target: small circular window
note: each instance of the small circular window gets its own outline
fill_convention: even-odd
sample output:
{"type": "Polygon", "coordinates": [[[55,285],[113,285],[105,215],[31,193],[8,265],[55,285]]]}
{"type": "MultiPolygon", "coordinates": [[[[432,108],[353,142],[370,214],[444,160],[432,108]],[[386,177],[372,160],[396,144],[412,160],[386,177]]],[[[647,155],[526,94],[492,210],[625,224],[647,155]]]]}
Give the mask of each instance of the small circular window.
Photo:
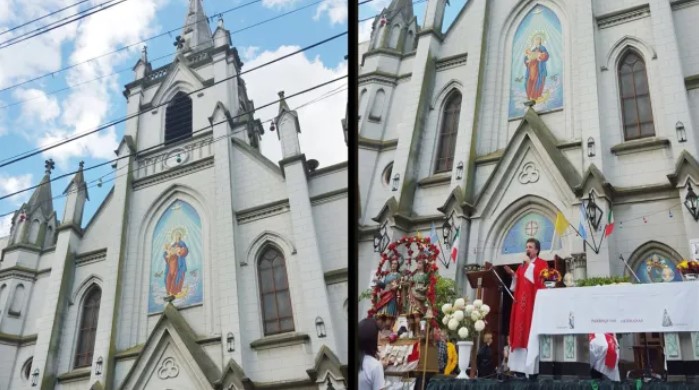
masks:
{"type": "Polygon", "coordinates": [[[390,162],[385,168],[382,175],[382,181],[384,185],[388,186],[390,183],[392,174],[393,162],[390,162]]]}

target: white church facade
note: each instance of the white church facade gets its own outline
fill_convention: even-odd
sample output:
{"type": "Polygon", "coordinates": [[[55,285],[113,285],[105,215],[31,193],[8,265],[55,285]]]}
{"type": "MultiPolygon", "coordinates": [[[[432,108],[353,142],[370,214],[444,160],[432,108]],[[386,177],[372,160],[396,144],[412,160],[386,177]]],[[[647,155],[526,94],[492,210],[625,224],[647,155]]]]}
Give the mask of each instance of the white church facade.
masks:
{"type": "MultiPolygon", "coordinates": [[[[429,235],[434,224],[445,251],[456,245],[460,251],[455,264],[448,261],[439,266],[440,275],[455,279],[460,290],[472,295],[465,272],[492,263],[497,267],[522,263],[525,239],[533,236],[542,242],[542,258],[554,261],[577,279],[631,275],[621,256],[645,284],[683,280],[676,264],[699,255],[690,248],[699,235],[699,215],[696,192],[699,187],[699,75],[699,45],[696,40],[699,0],[604,1],[516,0],[468,0],[449,27],[442,26],[448,0],[427,0],[423,21],[415,17],[411,0],[395,0],[374,19],[370,41],[359,43],[358,115],[359,173],[359,293],[369,287],[371,274],[377,267],[382,244],[411,234],[429,235]],[[553,240],[554,222],[559,212],[571,223],[561,239],[553,240]],[[575,231],[582,222],[589,246],[575,231]],[[605,227],[614,224],[610,235],[604,236],[605,227]]],[[[671,340],[656,335],[647,336],[660,345],[674,344],[677,348],[666,354],[670,375],[686,375],[699,367],[699,335],[682,334],[671,340]]],[[[587,362],[581,340],[576,340],[570,356],[558,340],[551,362],[587,362]]],[[[634,361],[633,336],[622,339],[623,359],[634,361]]],[[[358,317],[366,317],[369,301],[359,301],[358,317]]],[[[501,336],[506,326],[494,331],[501,336]]]]}
{"type": "Polygon", "coordinates": [[[0,388],[5,389],[286,389],[344,389],[347,385],[347,252],[348,171],[346,162],[318,169],[316,160],[307,160],[299,144],[299,120],[280,94],[279,112],[274,122],[284,158],[276,164],[261,154],[259,144],[263,130],[261,122],[252,115],[254,104],[247,96],[241,62],[221,19],[213,34],[200,0],[189,0],[189,10],[173,63],[153,70],[145,52],[134,68],[135,80],[124,88],[128,116],[124,136],[116,152],[114,186],[89,223],[83,223],[83,208],[89,197],[82,164],[65,191],[65,213],[61,216],[54,211],[50,181],[52,162],[48,162],[43,180],[30,199],[15,214],[10,235],[0,239],[0,388]]]}

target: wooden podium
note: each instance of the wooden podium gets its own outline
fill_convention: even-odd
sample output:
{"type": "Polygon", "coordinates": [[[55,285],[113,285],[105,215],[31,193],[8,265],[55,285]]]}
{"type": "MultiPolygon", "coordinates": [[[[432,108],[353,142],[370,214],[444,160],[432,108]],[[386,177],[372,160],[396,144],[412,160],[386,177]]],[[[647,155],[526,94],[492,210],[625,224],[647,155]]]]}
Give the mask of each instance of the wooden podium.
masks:
{"type": "MultiPolygon", "coordinates": [[[[494,362],[499,362],[501,353],[504,347],[502,338],[500,337],[502,325],[503,286],[499,279],[493,274],[499,270],[490,263],[486,263],[486,269],[477,271],[467,272],[466,275],[470,286],[476,290],[476,299],[480,299],[490,306],[491,310],[486,317],[486,321],[491,324],[497,322],[496,327],[488,326],[487,330],[493,334],[493,338],[497,341],[497,350],[493,351],[494,362]],[[494,317],[498,319],[493,321],[494,317]]],[[[477,355],[480,344],[480,338],[474,342],[471,359],[471,378],[475,378],[477,370],[477,355]]]]}

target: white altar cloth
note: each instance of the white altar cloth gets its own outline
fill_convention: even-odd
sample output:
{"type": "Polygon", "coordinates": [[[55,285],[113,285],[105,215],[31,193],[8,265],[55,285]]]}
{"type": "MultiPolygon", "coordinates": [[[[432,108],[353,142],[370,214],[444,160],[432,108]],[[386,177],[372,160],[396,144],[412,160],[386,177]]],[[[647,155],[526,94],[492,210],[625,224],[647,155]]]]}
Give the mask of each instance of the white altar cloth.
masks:
{"type": "Polygon", "coordinates": [[[623,284],[603,286],[544,289],[537,292],[527,350],[527,367],[531,372],[539,354],[539,335],[587,334],[594,333],[695,332],[699,331],[699,312],[696,308],[699,301],[699,281],[695,282],[679,282],[644,284],[623,284]]]}

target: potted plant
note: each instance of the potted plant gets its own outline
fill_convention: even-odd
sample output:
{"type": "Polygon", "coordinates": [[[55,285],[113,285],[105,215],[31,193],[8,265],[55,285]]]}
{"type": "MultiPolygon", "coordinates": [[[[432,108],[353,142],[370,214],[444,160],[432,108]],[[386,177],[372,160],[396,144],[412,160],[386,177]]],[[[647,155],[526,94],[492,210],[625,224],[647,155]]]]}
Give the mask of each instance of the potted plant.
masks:
{"type": "Polygon", "coordinates": [[[546,288],[554,288],[558,282],[560,282],[562,278],[560,272],[555,269],[551,268],[546,268],[541,271],[540,276],[543,280],[546,288]]]}
{"type": "Polygon", "coordinates": [[[677,269],[681,272],[683,276],[686,281],[690,281],[697,280],[697,274],[699,274],[699,261],[693,260],[684,260],[677,265],[677,269]]]}
{"type": "Polygon", "coordinates": [[[629,276],[618,276],[616,277],[594,277],[576,281],[576,287],[602,286],[606,285],[621,284],[629,284],[629,276]]]}
{"type": "Polygon", "coordinates": [[[457,339],[459,366],[460,372],[456,379],[467,379],[466,370],[468,368],[474,339],[479,336],[476,335],[485,329],[486,324],[485,319],[491,308],[480,300],[475,300],[471,305],[466,298],[457,298],[453,304],[447,303],[442,306],[442,312],[444,316],[441,323],[446,326],[446,332],[451,336],[457,339]]]}

